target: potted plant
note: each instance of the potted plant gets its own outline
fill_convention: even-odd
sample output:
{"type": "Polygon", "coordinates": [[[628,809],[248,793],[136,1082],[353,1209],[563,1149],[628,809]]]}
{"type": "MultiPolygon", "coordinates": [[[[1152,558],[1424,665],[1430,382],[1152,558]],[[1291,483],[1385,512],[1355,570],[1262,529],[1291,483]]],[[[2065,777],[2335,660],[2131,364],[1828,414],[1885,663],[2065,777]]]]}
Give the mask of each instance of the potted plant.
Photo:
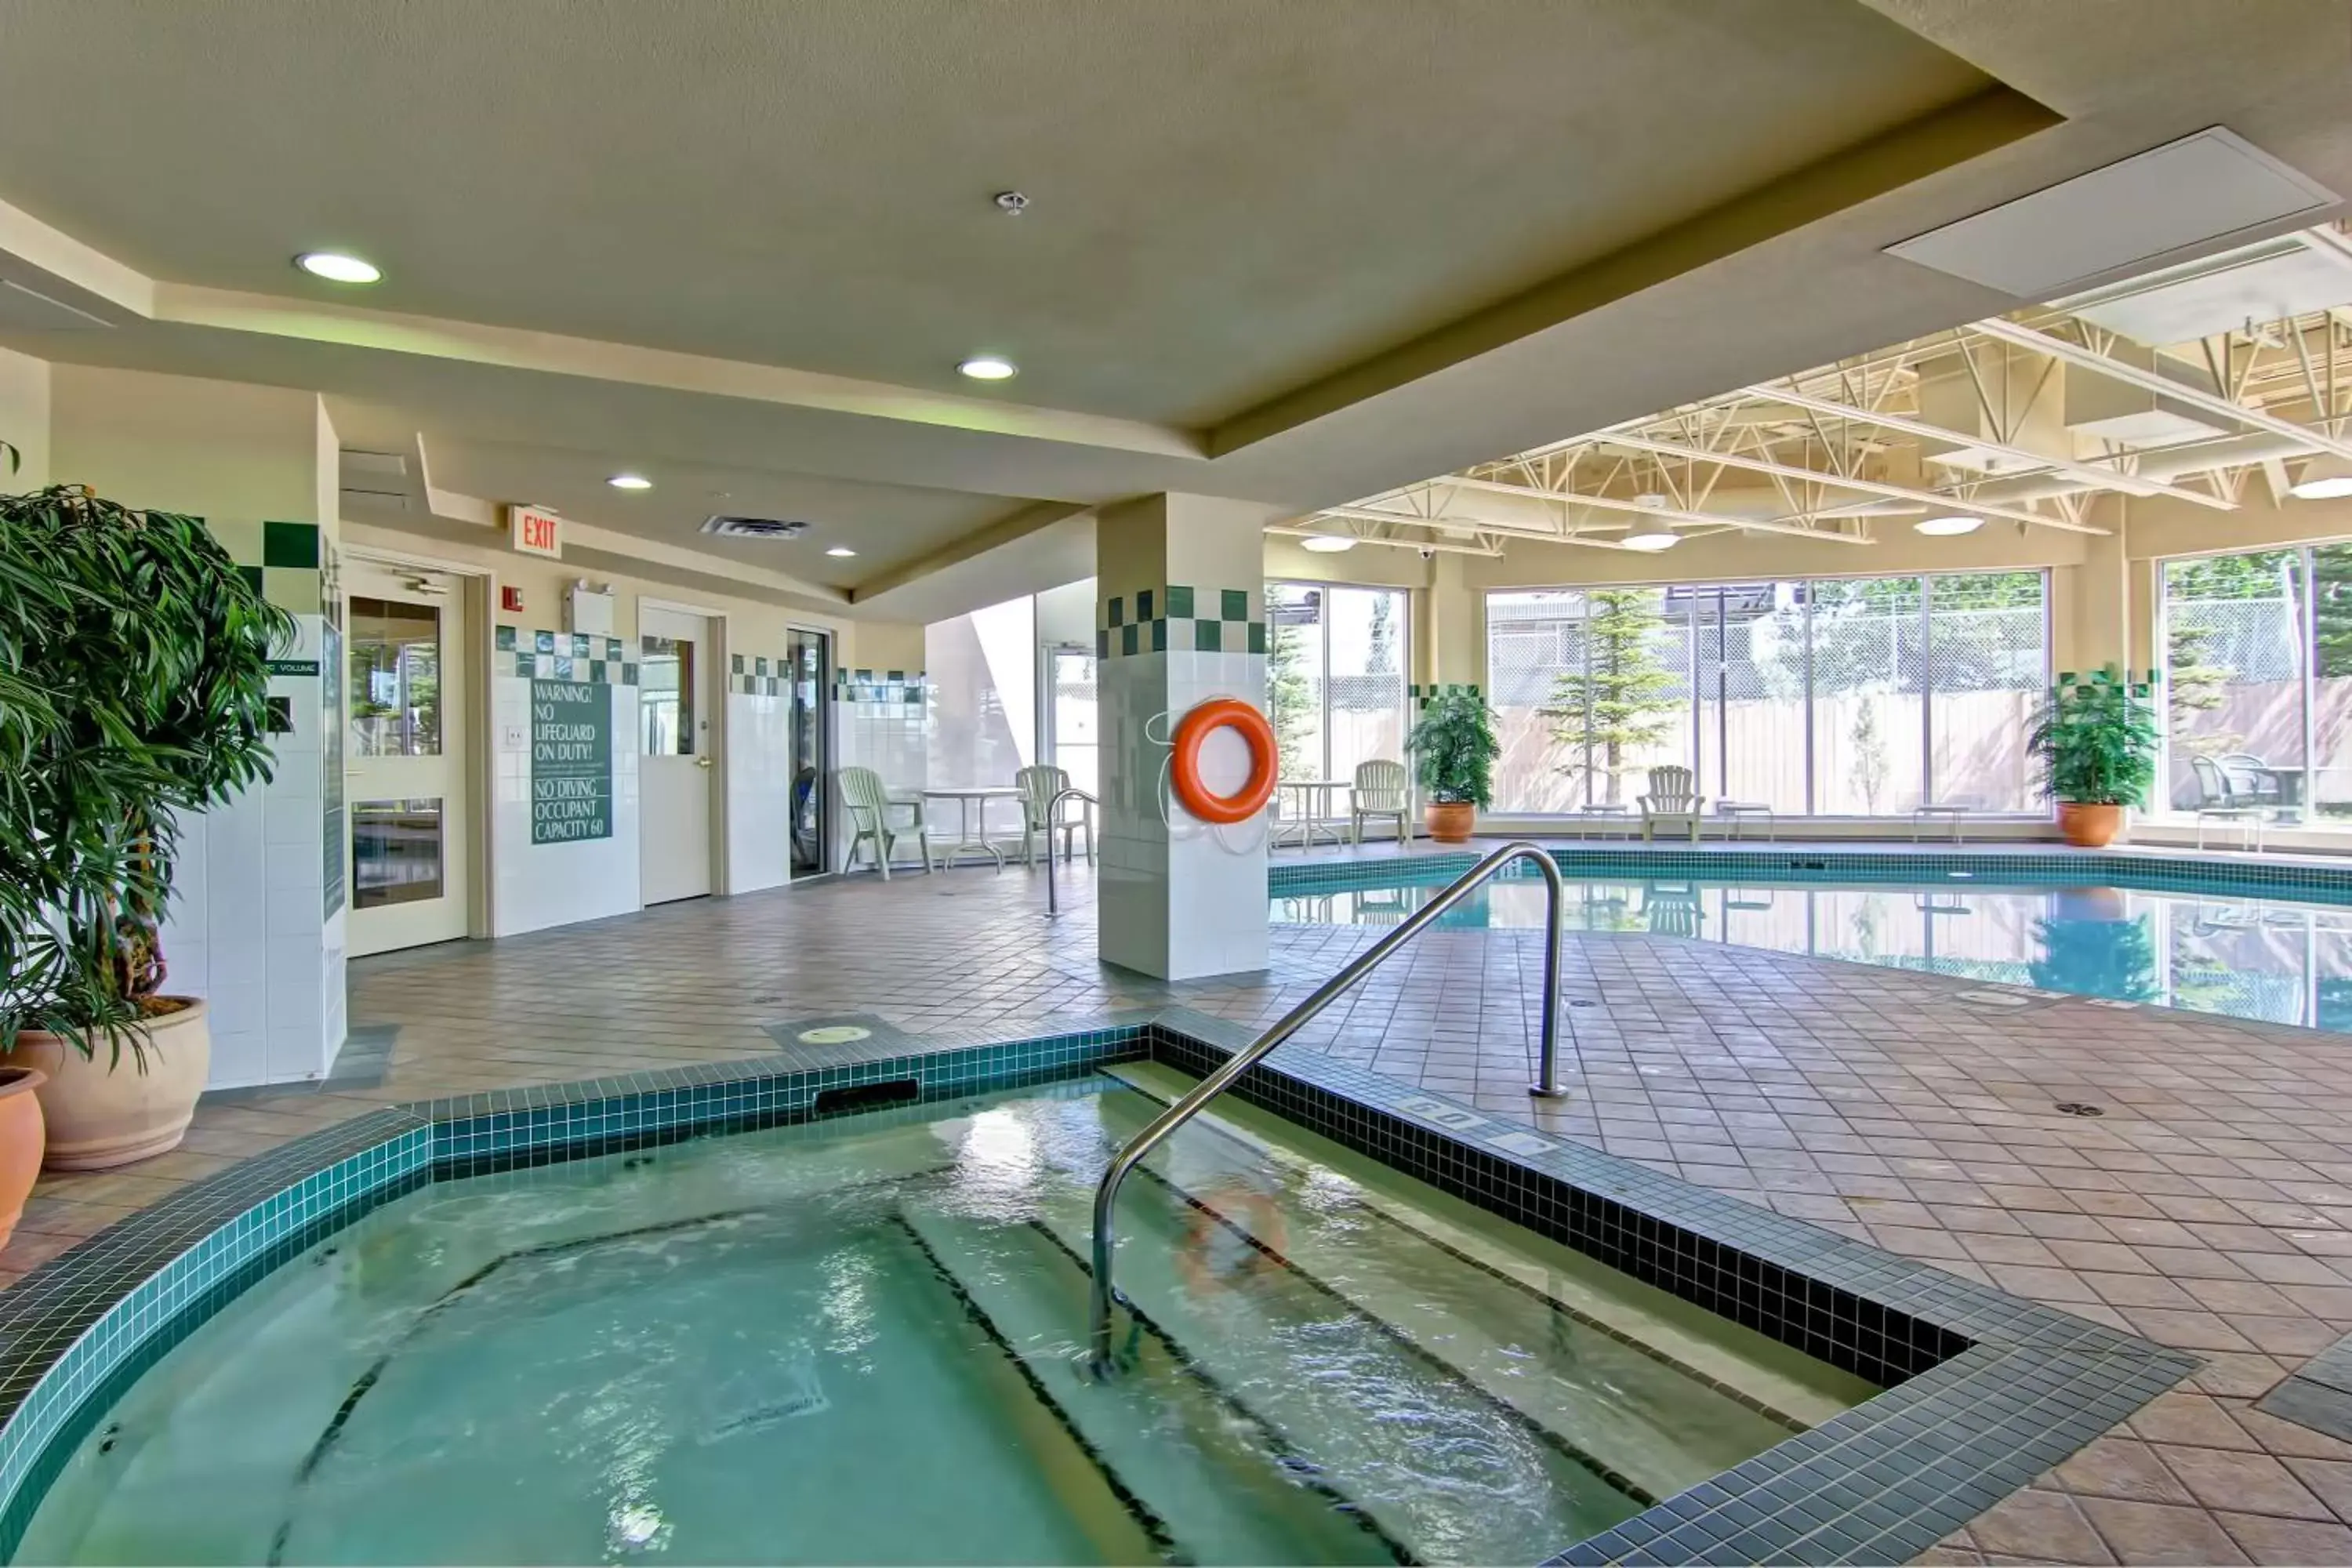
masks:
{"type": "Polygon", "coordinates": [[[0,1061],[47,1075],[37,1089],[51,1168],[103,1168],[162,1152],[179,1143],[206,1078],[210,1045],[201,1000],[166,995],[159,926],[169,902],[180,813],[202,811],[268,777],[268,655],[293,637],[292,618],[266,602],[195,518],[130,510],[68,485],[0,502],[0,1061]]]}
{"type": "Polygon", "coordinates": [[[2125,808],[2144,805],[2153,783],[2160,733],[2147,682],[2133,680],[2128,672],[2112,664],[2087,674],[2062,673],[2037,717],[2028,739],[2029,750],[2045,764],[2045,790],[2059,802],[2059,825],[2067,843],[2096,848],[2112,841],[2123,826],[2125,808]]]}
{"type": "Polygon", "coordinates": [[[1500,750],[1492,712],[1473,687],[1447,687],[1438,691],[1407,737],[1406,749],[1414,759],[1418,779],[1425,796],[1425,820],[1432,837],[1441,843],[1457,844],[1469,841],[1478,810],[1492,805],[1492,765],[1500,750]]]}
{"type": "Polygon", "coordinates": [[[37,1179],[42,1162],[45,1144],[45,1127],[36,1092],[46,1080],[46,1075],[29,1068],[0,1065],[0,1248],[5,1248],[37,1179]]]}

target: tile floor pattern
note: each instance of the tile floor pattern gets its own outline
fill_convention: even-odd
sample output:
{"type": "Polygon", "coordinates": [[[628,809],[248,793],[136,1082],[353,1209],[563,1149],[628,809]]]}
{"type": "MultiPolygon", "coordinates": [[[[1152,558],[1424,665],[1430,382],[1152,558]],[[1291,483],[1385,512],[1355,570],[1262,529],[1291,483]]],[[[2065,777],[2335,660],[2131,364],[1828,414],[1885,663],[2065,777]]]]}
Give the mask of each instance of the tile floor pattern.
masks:
{"type": "MultiPolygon", "coordinates": [[[[1531,1101],[1536,933],[1435,931],[1310,1027],[1299,1042],[1893,1250],[2206,1356],[2205,1372],[1930,1553],[1939,1563],[2352,1563],[2352,1447],[2251,1408],[2274,1381],[2352,1326],[2352,1039],[2179,1013],[1992,993],[1965,981],[1646,936],[1571,935],[1564,960],[1563,1102],[1531,1101]],[[2062,1100],[2102,1106],[2096,1120],[2058,1114],[2062,1100]]],[[[354,1026],[395,1028],[378,1078],[208,1098],[182,1151],[119,1173],[45,1178],[0,1264],[0,1284],[188,1179],[385,1101],[768,1052],[761,1022],[840,1011],[873,1012],[912,1032],[987,1037],[1167,998],[1246,1022],[1270,1021],[1379,932],[1360,928],[1276,927],[1274,971],[1260,984],[1166,986],[1099,968],[1087,881],[1066,876],[1061,921],[1045,917],[1042,874],[1014,868],[840,883],[675,907],[498,943],[460,943],[352,964],[354,1026]]]]}

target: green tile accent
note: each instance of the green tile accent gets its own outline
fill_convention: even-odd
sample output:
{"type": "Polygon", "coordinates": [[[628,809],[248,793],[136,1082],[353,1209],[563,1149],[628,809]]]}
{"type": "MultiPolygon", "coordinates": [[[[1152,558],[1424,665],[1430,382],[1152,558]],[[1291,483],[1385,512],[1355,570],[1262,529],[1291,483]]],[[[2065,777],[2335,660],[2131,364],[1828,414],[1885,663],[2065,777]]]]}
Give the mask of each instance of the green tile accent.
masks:
{"type": "Polygon", "coordinates": [[[265,521],[263,525],[262,564],[267,567],[282,567],[317,570],[320,563],[320,529],[315,523],[265,521]]]}
{"type": "Polygon", "coordinates": [[[769,676],[769,659],[764,656],[755,657],[753,674],[760,677],[769,676]]]}
{"type": "Polygon", "coordinates": [[[1253,621],[1247,623],[1247,652],[1256,655],[1264,655],[1266,651],[1265,623],[1253,621]]]}
{"type": "Polygon", "coordinates": [[[1109,600],[1108,612],[1108,626],[1113,628],[1120,627],[1124,624],[1123,616],[1124,601],[1123,596],[1114,596],[1109,600]]]}
{"type": "Polygon", "coordinates": [[[555,635],[552,631],[541,630],[533,634],[533,648],[537,653],[552,654],[556,651],[555,635]]]}
{"type": "Polygon", "coordinates": [[[1139,626],[1130,623],[1120,626],[1121,641],[1120,652],[1124,656],[1131,656],[1139,653],[1139,626]]]}
{"type": "Polygon", "coordinates": [[[746,673],[746,658],[744,655],[738,653],[730,655],[730,674],[740,675],[746,673]]]}
{"type": "Polygon", "coordinates": [[[1200,619],[1194,621],[1194,649],[1202,651],[1222,651],[1222,636],[1223,623],[1215,620],[1200,619]]]}
{"type": "Polygon", "coordinates": [[[498,650],[510,652],[516,649],[517,630],[513,626],[500,625],[494,628],[494,646],[498,650]]]}
{"type": "Polygon", "coordinates": [[[1168,622],[1164,617],[1153,619],[1151,623],[1151,652],[1166,652],[1168,647],[1168,622]]]}
{"type": "Polygon", "coordinates": [[[1137,596],[1137,618],[1139,622],[1151,620],[1155,617],[1154,604],[1154,592],[1149,589],[1139,591],[1137,596]]]}
{"type": "Polygon", "coordinates": [[[1098,629],[1096,637],[1096,655],[1098,659],[1106,659],[1110,656],[1109,640],[1109,632],[1106,629],[1098,629]]]}
{"type": "Polygon", "coordinates": [[[1248,595],[1245,590],[1225,589],[1221,591],[1220,619],[1232,622],[1246,622],[1248,618],[1248,595]]]}
{"type": "Polygon", "coordinates": [[[265,597],[264,568],[257,565],[239,565],[236,568],[255,595],[265,597]]]}
{"type": "Polygon", "coordinates": [[[1172,618],[1192,618],[1194,614],[1194,590],[1189,586],[1170,585],[1165,591],[1164,614],[1172,618]]]}

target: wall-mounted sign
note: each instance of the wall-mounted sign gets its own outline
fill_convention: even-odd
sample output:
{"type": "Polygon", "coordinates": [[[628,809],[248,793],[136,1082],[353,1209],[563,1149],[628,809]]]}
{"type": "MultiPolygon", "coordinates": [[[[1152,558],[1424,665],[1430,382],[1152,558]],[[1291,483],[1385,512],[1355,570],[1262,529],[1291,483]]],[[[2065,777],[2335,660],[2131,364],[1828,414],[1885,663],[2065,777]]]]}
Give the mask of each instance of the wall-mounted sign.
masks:
{"type": "Polygon", "coordinates": [[[535,845],[565,843],[611,837],[614,766],[611,685],[535,679],[531,683],[531,821],[530,842],[535,845]]]}
{"type": "Polygon", "coordinates": [[[512,547],[519,552],[561,559],[561,518],[554,512],[536,507],[516,504],[508,506],[512,547]]]}

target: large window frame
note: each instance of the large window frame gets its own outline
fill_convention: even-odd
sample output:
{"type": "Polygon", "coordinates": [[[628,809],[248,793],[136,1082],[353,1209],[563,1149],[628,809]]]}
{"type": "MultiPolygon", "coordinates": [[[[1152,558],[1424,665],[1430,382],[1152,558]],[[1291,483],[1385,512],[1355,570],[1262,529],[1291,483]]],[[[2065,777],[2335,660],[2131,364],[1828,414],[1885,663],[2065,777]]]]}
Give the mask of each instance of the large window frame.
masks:
{"type": "Polygon", "coordinates": [[[2330,538],[2252,548],[2183,552],[2150,562],[2155,679],[2165,740],[2160,751],[2153,812],[2185,821],[2208,805],[2249,806],[2279,825],[2307,826],[2346,816],[2347,801],[2327,799],[2331,775],[2352,773],[2352,763],[2330,760],[2347,751],[2343,692],[2347,679],[2347,611],[2352,598],[2352,539],[2330,538]],[[2182,611],[2191,605],[2207,609],[2228,604],[2282,605],[2285,639],[2266,650],[2273,659],[2283,655],[2291,672],[2285,680],[2238,679],[2250,672],[2223,649],[2242,639],[2214,623],[2193,626],[2182,611]],[[2175,597],[2174,570],[2266,559],[2280,563],[2278,597],[2225,592],[2175,597]],[[2266,685],[2292,684],[2294,713],[2286,733],[2296,752],[2284,765],[2277,763],[2278,726],[2254,723],[2237,732],[2238,714],[2200,720],[2197,715],[2226,707],[2231,690],[2266,685]],[[2195,697],[2183,692],[2182,672],[2193,665],[2199,675],[2195,697]],[[2197,643],[2176,646],[2176,631],[2199,633],[2197,643]],[[2216,766],[2200,774],[2189,758],[2210,758],[2216,766]]]}
{"type": "MultiPolygon", "coordinates": [[[[1944,801],[1937,775],[1938,700],[1971,689],[2023,690],[2023,686],[1939,689],[1934,656],[1956,610],[2022,609],[1950,602],[1961,583],[2002,577],[2032,577],[2038,581],[2038,660],[2031,685],[2038,696],[2053,678],[2052,578],[2046,567],[2002,570],[1722,581],[1668,580],[1490,588],[1482,596],[1481,683],[1499,705],[1508,676],[1496,672],[1498,638],[1553,639],[1561,661],[1573,642],[1586,682],[1594,680],[1595,598],[1654,594],[1655,619],[1681,640],[1682,667],[1675,670],[1677,748],[1651,765],[1673,763],[1692,768],[1697,793],[1709,800],[1757,798],[1732,779],[1738,753],[1730,743],[1732,608],[1737,601],[1753,648],[1753,625],[1768,613],[1792,614],[1799,637],[1795,647],[1780,649],[1783,674],[1798,676],[1801,706],[1802,799],[1769,802],[1781,815],[1830,819],[1900,820],[1912,815],[1914,805],[1944,801]],[[1815,712],[1824,697],[1821,606],[1846,597],[1848,584],[1882,584],[1900,595],[1916,590],[1916,608],[1877,618],[1898,642],[1911,637],[1903,626],[1916,613],[1916,653],[1891,654],[1895,666],[1916,656],[1915,687],[1877,694],[1916,708],[1917,786],[1907,793],[1913,803],[1862,811],[1827,811],[1815,712]],[[1497,621],[1496,600],[1535,595],[1575,595],[1578,615],[1497,621]],[[1946,619],[1937,615],[1937,584],[1946,585],[1946,619]]],[[[1589,716],[1578,784],[1565,809],[1497,803],[1499,815],[1561,817],[1625,804],[1635,791],[1604,789],[1601,777],[1612,771],[1591,759],[1598,741],[1589,716]]],[[[1979,816],[2048,821],[2052,807],[1985,806],[1979,816]]],[[[1906,727],[1914,715],[1896,713],[1906,727]]],[[[1959,767],[1941,771],[1966,777],[1959,767]]]]}
{"type": "Polygon", "coordinates": [[[1285,590],[1322,595],[1316,619],[1317,640],[1313,661],[1317,711],[1313,750],[1318,754],[1308,759],[1310,771],[1322,779],[1351,777],[1354,764],[1344,774],[1338,770],[1336,743],[1341,726],[1334,722],[1333,633],[1339,619],[1334,605],[1334,595],[1356,593],[1384,595],[1393,603],[1392,655],[1398,693],[1396,755],[1386,759],[1404,763],[1402,742],[1412,722],[1412,600],[1411,589],[1392,584],[1273,577],[1265,582],[1269,658],[1273,656],[1273,639],[1282,633],[1276,602],[1285,590]]]}

